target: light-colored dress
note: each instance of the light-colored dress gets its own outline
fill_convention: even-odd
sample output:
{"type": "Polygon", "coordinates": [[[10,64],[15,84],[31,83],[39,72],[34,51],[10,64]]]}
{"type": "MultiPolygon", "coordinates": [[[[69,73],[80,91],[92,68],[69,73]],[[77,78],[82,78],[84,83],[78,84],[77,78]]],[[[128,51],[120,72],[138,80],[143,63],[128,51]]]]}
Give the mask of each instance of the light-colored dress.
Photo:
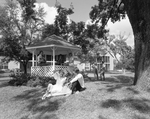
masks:
{"type": "Polygon", "coordinates": [[[49,90],[50,88],[49,92],[52,93],[48,96],[46,97],[53,96],[63,95],[67,95],[71,94],[72,91],[70,89],[67,85],[64,85],[65,82],[67,78],[65,77],[62,78],[58,76],[54,76],[54,77],[56,80],[56,84],[55,85],[49,84],[48,88],[49,87],[50,87],[49,90]]]}

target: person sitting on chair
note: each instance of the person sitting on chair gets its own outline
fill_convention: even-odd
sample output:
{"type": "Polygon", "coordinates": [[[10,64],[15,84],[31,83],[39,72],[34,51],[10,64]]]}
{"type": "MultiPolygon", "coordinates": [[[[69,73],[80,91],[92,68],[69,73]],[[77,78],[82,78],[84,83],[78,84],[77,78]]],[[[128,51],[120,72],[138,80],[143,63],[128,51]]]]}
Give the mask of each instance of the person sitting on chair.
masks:
{"type": "Polygon", "coordinates": [[[43,51],[40,51],[37,58],[38,58],[38,64],[41,65],[47,62],[45,61],[47,60],[45,60],[43,51]]]}

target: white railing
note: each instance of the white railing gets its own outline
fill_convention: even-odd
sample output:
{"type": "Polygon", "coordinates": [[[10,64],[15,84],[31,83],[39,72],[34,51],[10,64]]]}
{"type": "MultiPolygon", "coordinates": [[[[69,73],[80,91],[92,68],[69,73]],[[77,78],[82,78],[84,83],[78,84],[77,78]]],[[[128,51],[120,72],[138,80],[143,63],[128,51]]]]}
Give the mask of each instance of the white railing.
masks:
{"type": "MultiPolygon", "coordinates": [[[[49,66],[32,66],[31,69],[31,74],[35,76],[39,76],[43,77],[43,76],[47,77],[51,77],[53,73],[53,66],[51,65],[49,66]]],[[[55,70],[66,69],[68,69],[68,66],[55,65],[55,70]]]]}

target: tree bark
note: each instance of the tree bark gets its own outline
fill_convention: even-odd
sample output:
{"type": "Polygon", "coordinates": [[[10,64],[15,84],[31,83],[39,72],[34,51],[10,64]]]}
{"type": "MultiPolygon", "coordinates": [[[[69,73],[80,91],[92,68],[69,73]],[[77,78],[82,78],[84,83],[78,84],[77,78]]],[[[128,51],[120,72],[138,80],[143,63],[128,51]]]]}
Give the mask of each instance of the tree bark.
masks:
{"type": "Polygon", "coordinates": [[[24,71],[24,74],[27,74],[27,63],[22,63],[24,71]]]}
{"type": "Polygon", "coordinates": [[[123,0],[124,4],[125,4],[125,8],[127,12],[127,14],[133,30],[135,46],[135,72],[134,85],[136,85],[142,89],[144,90],[150,88],[150,6],[150,0],[123,0]]]}

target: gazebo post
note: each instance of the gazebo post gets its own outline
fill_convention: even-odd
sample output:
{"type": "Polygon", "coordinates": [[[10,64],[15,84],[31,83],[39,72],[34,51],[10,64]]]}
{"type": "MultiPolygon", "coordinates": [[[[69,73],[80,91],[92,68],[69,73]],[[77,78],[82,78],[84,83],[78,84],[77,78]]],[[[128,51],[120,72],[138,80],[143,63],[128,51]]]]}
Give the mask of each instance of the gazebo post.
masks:
{"type": "Polygon", "coordinates": [[[36,61],[35,59],[36,63],[36,67],[38,63],[37,58],[38,60],[37,56],[38,58],[37,54],[37,50],[35,48],[36,56],[36,61]]]}
{"type": "Polygon", "coordinates": [[[33,50],[32,53],[32,66],[34,66],[34,58],[35,50],[33,50]]]}
{"type": "Polygon", "coordinates": [[[74,52],[75,51],[71,50],[73,59],[73,65],[74,63],[74,52]]]}
{"type": "Polygon", "coordinates": [[[37,65],[37,53],[36,55],[36,67],[37,65]]]}
{"type": "Polygon", "coordinates": [[[52,46],[53,56],[53,72],[55,69],[55,49],[57,48],[53,47],[52,46]]]}

